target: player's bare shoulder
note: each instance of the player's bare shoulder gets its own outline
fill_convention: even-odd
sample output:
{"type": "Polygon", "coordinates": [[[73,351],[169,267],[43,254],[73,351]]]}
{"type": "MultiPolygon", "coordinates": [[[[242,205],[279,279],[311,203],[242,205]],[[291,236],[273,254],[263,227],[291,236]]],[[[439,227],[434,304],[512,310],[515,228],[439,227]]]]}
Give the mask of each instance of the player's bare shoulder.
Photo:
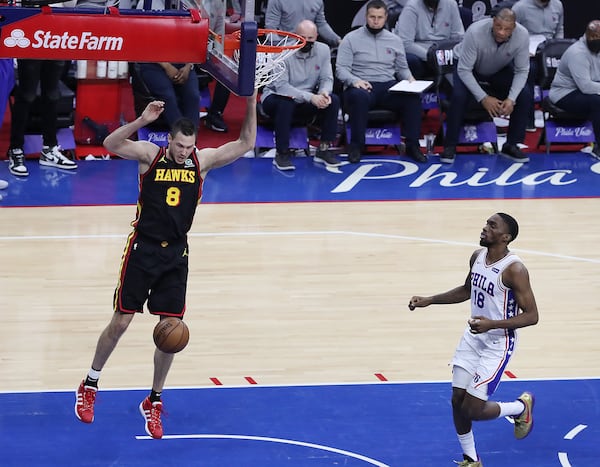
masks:
{"type": "Polygon", "coordinates": [[[482,252],[483,248],[479,248],[473,252],[470,258],[470,265],[473,266],[477,258],[480,254],[482,252]]]}
{"type": "Polygon", "coordinates": [[[519,259],[509,264],[504,271],[502,276],[502,280],[505,285],[512,288],[519,284],[529,284],[529,272],[527,268],[523,262],[519,259]]]}

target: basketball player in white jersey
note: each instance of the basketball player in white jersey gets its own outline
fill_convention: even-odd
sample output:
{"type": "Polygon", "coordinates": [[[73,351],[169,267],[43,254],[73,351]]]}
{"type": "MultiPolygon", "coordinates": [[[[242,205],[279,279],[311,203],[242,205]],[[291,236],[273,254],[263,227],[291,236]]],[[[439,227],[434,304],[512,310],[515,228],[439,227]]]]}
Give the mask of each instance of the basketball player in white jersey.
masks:
{"type": "Polygon", "coordinates": [[[480,235],[480,244],[483,248],[476,250],[470,258],[470,270],[463,284],[447,292],[427,297],[413,296],[408,305],[410,310],[435,304],[450,304],[471,300],[471,316],[453,358],[452,401],[454,423],[463,452],[463,460],[458,465],[462,467],[481,467],[482,463],[476,451],[472,427],[473,420],[488,420],[508,416],[514,418],[514,434],[518,440],[528,435],[533,425],[533,414],[534,396],[526,391],[514,402],[493,402],[488,400],[495,390],[514,350],[517,338],[516,329],[536,324],[538,320],[538,309],[530,283],[528,271],[519,257],[509,251],[508,244],[517,237],[519,228],[516,220],[508,214],[496,213],[489,218],[480,235]]]}

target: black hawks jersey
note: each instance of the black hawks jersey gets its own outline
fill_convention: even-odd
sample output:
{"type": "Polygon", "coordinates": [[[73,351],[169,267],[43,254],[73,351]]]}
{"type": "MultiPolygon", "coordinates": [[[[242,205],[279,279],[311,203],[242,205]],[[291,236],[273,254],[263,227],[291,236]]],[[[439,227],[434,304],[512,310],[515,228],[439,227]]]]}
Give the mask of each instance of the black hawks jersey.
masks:
{"type": "Polygon", "coordinates": [[[174,241],[183,239],[191,227],[197,206],[201,199],[203,181],[200,175],[200,168],[195,148],[183,165],[179,165],[166,157],[166,148],[160,148],[148,171],[139,177],[139,193],[136,218],[132,223],[138,232],[144,236],[159,241],[174,241]]]}

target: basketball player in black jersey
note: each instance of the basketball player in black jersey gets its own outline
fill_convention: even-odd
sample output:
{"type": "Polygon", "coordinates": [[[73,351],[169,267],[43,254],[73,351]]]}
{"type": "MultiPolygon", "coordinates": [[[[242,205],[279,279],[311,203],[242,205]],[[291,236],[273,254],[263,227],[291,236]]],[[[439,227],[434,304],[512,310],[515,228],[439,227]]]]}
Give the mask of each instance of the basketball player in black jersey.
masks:
{"type": "MultiPolygon", "coordinates": [[[[168,147],[161,148],[149,141],[134,141],[128,138],[141,128],[156,120],[165,108],[162,101],[151,101],[138,119],[117,129],[103,140],[106,149],[124,158],[138,160],[140,189],[136,217],[132,224],[134,228],[127,240],[122,260],[119,278],[114,297],[114,314],[99,338],[90,371],[78,388],[75,409],[76,415],[83,423],[91,423],[94,418],[94,406],[100,372],[136,313],[142,313],[145,302],[150,313],[163,317],[172,316],[182,318],[184,314],[188,269],[188,254],[187,233],[191,227],[197,205],[201,199],[203,182],[208,171],[231,163],[253,148],[256,137],[256,95],[247,98],[247,107],[239,138],[216,148],[197,149],[195,145],[197,136],[197,127],[186,118],[176,121],[168,136],[168,147]]],[[[139,409],[145,420],[145,431],[154,438],[161,438],[163,434],[161,418],[162,404],[160,396],[174,356],[156,349],[154,355],[154,374],[151,394],[140,403],[139,409]]]]}

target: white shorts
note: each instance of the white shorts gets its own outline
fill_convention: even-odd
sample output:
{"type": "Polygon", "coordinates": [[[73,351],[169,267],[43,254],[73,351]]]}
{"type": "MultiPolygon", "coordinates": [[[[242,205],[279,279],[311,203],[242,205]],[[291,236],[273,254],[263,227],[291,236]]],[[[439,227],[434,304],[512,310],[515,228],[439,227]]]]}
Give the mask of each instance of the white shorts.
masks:
{"type": "Polygon", "coordinates": [[[472,334],[468,327],[460,340],[451,363],[453,367],[453,387],[464,389],[470,394],[482,400],[487,400],[493,394],[497,387],[516,345],[516,333],[512,330],[507,330],[505,335],[501,335],[485,333],[481,334],[472,334]]]}

